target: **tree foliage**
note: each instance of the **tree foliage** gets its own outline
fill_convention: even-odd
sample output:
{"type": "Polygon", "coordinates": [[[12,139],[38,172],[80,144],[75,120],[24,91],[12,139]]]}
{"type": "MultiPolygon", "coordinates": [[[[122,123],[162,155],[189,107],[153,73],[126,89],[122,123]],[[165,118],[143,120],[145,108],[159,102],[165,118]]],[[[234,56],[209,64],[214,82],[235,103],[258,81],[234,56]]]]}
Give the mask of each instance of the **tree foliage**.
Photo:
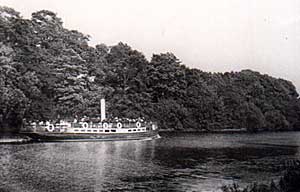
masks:
{"type": "Polygon", "coordinates": [[[89,36],[76,31],[64,28],[62,21],[56,14],[50,11],[44,10],[33,13],[31,19],[23,19],[17,11],[7,7],[0,7],[0,126],[2,131],[20,127],[23,121],[43,120],[100,115],[100,99],[105,98],[107,102],[108,116],[133,118],[142,117],[158,122],[160,127],[164,129],[211,131],[234,128],[245,128],[250,131],[267,130],[288,130],[297,129],[300,125],[300,102],[294,86],[291,82],[282,79],[278,79],[249,70],[238,72],[214,73],[204,72],[198,69],[191,69],[182,64],[174,54],[170,53],[154,54],[149,62],[141,52],[140,52],[121,42],[113,46],[99,44],[94,47],[88,45],[89,36]]]}

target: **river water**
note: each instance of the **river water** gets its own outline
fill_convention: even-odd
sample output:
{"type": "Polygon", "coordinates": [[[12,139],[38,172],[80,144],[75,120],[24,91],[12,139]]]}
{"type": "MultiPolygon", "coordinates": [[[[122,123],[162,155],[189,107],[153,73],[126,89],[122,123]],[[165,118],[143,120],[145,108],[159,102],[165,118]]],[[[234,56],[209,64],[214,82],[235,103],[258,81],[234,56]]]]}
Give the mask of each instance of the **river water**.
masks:
{"type": "Polygon", "coordinates": [[[300,158],[300,132],[287,132],[282,133],[240,134],[162,134],[162,138],[154,140],[134,141],[92,142],[46,143],[37,143],[14,145],[0,145],[0,191],[26,192],[61,191],[73,192],[96,191],[219,191],[222,185],[237,182],[244,185],[254,182],[268,182],[277,180],[282,174],[287,161],[300,158]]]}

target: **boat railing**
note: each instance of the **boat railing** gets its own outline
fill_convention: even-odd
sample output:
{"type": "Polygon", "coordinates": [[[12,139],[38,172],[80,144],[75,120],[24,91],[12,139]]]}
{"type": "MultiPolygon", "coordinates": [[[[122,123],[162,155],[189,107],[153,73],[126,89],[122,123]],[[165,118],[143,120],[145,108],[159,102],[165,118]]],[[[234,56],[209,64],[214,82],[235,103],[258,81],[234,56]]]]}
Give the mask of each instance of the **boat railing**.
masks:
{"type": "Polygon", "coordinates": [[[28,124],[22,127],[22,131],[27,132],[43,132],[47,130],[47,125],[45,124],[31,123],[32,124],[28,124]]]}
{"type": "Polygon", "coordinates": [[[103,122],[95,123],[89,122],[91,123],[85,122],[80,122],[78,123],[71,123],[71,127],[74,128],[101,128],[99,129],[114,128],[118,129],[125,128],[136,128],[145,127],[149,124],[145,122],[103,122]]]}
{"type": "Polygon", "coordinates": [[[97,123],[89,122],[62,122],[58,123],[44,122],[35,123],[35,122],[29,124],[25,126],[24,125],[23,131],[39,132],[43,132],[51,130],[51,132],[64,132],[68,130],[69,129],[77,128],[96,129],[118,129],[139,128],[152,128],[154,123],[150,122],[141,122],[137,121],[139,122],[101,122],[97,123]]]}

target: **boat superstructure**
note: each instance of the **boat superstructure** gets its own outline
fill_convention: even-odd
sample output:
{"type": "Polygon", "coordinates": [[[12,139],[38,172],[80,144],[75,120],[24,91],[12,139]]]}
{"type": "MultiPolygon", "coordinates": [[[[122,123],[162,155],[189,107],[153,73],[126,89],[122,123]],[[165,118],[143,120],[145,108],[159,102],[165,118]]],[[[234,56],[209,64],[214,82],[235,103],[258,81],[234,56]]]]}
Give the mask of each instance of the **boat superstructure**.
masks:
{"type": "Polygon", "coordinates": [[[106,119],[105,114],[105,102],[103,99],[101,102],[101,118],[83,118],[79,120],[75,118],[71,121],[62,120],[56,121],[36,122],[32,122],[25,126],[22,133],[27,135],[36,140],[43,141],[68,141],[91,140],[129,140],[138,139],[153,138],[158,137],[158,128],[156,124],[150,121],[146,121],[142,118],[134,119],[124,119],[115,118],[110,120],[106,119]]]}

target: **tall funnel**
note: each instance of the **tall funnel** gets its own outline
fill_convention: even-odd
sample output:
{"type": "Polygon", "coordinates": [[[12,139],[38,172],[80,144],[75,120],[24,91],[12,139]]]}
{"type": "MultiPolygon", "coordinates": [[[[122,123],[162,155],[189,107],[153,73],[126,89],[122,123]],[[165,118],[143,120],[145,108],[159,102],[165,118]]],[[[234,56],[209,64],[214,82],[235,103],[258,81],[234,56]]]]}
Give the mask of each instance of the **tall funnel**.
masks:
{"type": "Polygon", "coordinates": [[[101,121],[102,121],[106,119],[106,115],[105,112],[106,114],[105,107],[105,99],[101,99],[101,121]]]}

